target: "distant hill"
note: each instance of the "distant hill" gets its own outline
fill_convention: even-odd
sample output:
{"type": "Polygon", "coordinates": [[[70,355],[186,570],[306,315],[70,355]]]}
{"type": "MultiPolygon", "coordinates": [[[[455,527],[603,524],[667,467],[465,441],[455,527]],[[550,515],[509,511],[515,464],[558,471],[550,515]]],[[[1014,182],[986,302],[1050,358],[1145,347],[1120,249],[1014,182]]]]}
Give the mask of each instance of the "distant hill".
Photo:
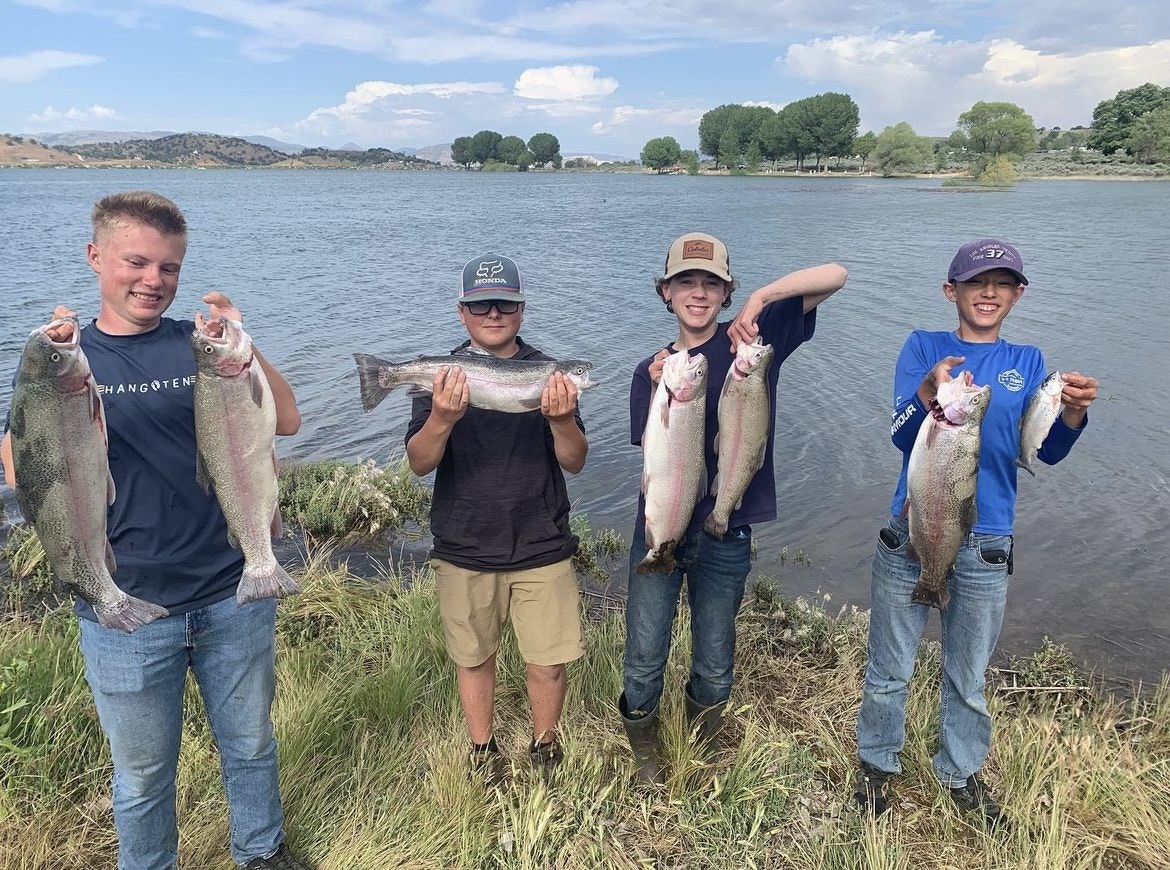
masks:
{"type": "Polygon", "coordinates": [[[316,148],[305,148],[296,158],[297,164],[302,165],[306,162],[326,162],[356,167],[387,165],[393,164],[420,168],[437,165],[436,162],[420,158],[414,155],[382,148],[373,148],[362,150],[316,148]]]}
{"type": "Polygon", "coordinates": [[[582,159],[589,163],[593,163],[598,164],[610,162],[626,162],[632,159],[624,156],[592,152],[582,152],[576,151],[570,152],[562,151],[562,156],[565,161],[576,158],[582,159]]]}
{"type": "Polygon", "coordinates": [[[264,145],[259,145],[241,138],[198,133],[180,133],[153,139],[139,139],[120,142],[108,142],[73,146],[68,150],[84,157],[108,160],[130,160],[181,165],[213,166],[218,165],[267,166],[286,160],[289,156],[264,145]]]}
{"type": "Polygon", "coordinates": [[[426,146],[414,150],[415,156],[438,163],[445,166],[451,166],[455,164],[451,158],[451,143],[426,146]]]}
{"type": "MultiPolygon", "coordinates": [[[[177,135],[175,131],[136,132],[120,131],[79,130],[55,133],[35,133],[21,134],[23,138],[32,139],[50,147],[70,147],[76,145],[107,143],[120,143],[137,140],[156,140],[177,135]]],[[[238,138],[287,154],[296,154],[304,150],[305,146],[281,141],[265,136],[244,136],[238,138]]],[[[196,133],[196,135],[216,135],[208,133],[196,133]]]]}
{"type": "Polygon", "coordinates": [[[302,145],[285,142],[264,136],[243,136],[245,140],[256,144],[265,146],[274,150],[285,154],[294,155],[298,154],[305,150],[306,146],[302,145]]]}

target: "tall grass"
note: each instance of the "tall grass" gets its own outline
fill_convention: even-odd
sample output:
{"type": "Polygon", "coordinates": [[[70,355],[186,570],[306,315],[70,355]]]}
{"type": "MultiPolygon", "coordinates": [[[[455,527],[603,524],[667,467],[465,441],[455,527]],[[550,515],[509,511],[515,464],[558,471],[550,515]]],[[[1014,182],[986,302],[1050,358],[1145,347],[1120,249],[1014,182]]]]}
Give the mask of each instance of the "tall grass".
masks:
{"type": "MultiPolygon", "coordinates": [[[[879,822],[863,822],[853,804],[854,727],[865,655],[866,613],[853,610],[829,613],[822,602],[793,602],[763,578],[741,615],[737,681],[724,740],[713,765],[702,763],[683,732],[680,687],[689,666],[689,625],[685,606],[677,620],[663,706],[669,779],[660,789],[636,788],[616,712],[624,629],[620,612],[587,626],[587,656],[572,665],[562,734],[567,758],[550,785],[528,772],[524,749],[530,731],[522,662],[510,638],[500,651],[496,735],[514,765],[505,786],[489,790],[467,776],[465,735],[451,666],[444,650],[430,575],[359,580],[322,549],[307,553],[302,595],[281,602],[278,619],[278,691],[275,711],[290,845],[325,870],[364,868],[859,868],[1124,868],[1153,870],[1170,864],[1170,678],[1143,698],[1111,701],[1080,676],[1061,675],[1065,662],[1050,644],[1029,660],[1016,660],[992,701],[998,728],[987,775],[1015,823],[1010,832],[989,834],[955,811],[929,772],[936,725],[938,653],[925,645],[910,699],[906,773],[892,782],[893,809],[879,822]],[[1060,696],[1046,689],[1068,676],[1078,691],[1060,696]]],[[[11,617],[0,624],[0,863],[5,870],[115,867],[107,753],[83,679],[74,618],[62,609],[37,622],[11,617]]],[[[194,690],[189,693],[179,777],[181,867],[229,870],[228,824],[213,744],[194,690]]]]}

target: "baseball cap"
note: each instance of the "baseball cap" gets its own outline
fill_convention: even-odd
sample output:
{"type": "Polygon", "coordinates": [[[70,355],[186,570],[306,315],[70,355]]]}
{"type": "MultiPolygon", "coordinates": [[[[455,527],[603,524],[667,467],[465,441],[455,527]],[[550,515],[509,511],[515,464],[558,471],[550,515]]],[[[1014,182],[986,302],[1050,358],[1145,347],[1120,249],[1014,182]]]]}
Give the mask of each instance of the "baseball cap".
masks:
{"type": "Polygon", "coordinates": [[[984,272],[999,268],[1005,269],[1015,274],[1021,284],[1025,285],[1029,283],[1023,272],[1022,259],[1017,249],[1009,243],[993,239],[981,239],[962,246],[952,260],[948,273],[948,282],[964,281],[984,272]]]}
{"type": "Polygon", "coordinates": [[[715,237],[702,233],[689,233],[676,239],[670,246],[665,264],[663,280],[669,279],[678,274],[690,270],[700,270],[708,272],[728,282],[733,280],[729,271],[729,256],[726,246],[715,237]]]}
{"type": "Polygon", "coordinates": [[[469,260],[463,269],[460,300],[505,300],[522,302],[526,300],[523,290],[523,283],[519,270],[514,261],[507,257],[491,253],[487,253],[469,260]]]}

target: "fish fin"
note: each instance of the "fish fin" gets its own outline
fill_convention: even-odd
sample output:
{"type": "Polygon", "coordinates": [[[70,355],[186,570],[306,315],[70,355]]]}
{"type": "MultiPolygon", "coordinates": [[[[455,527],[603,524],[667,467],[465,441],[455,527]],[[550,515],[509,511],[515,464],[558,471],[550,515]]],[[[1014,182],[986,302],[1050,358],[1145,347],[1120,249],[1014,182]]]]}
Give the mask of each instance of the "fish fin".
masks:
{"type": "Polygon", "coordinates": [[[917,604],[938,608],[940,611],[945,609],[950,600],[949,593],[944,589],[940,591],[936,591],[927,587],[921,578],[912,593],[911,598],[912,602],[917,604]]]}
{"type": "Polygon", "coordinates": [[[104,556],[107,569],[112,576],[117,570],[117,565],[115,556],[108,538],[105,543],[105,552],[104,556]]]}
{"type": "Polygon", "coordinates": [[[31,524],[35,525],[35,516],[31,510],[23,489],[22,489],[18,480],[15,492],[16,500],[22,516],[27,524],[31,524]]]}
{"type": "Polygon", "coordinates": [[[297,583],[277,561],[273,560],[260,566],[245,566],[235,596],[238,606],[266,598],[280,598],[298,593],[302,590],[297,583]]]}
{"type": "Polygon", "coordinates": [[[259,372],[254,368],[249,373],[251,397],[255,405],[258,407],[263,407],[264,386],[259,372]]]}
{"type": "Polygon", "coordinates": [[[713,449],[716,456],[719,454],[720,436],[721,433],[717,432],[714,439],[713,444],[713,449]]]}
{"type": "Polygon", "coordinates": [[[915,562],[922,562],[913,544],[908,541],[906,553],[909,560],[915,562]]]}
{"type": "Polygon", "coordinates": [[[538,397],[527,399],[519,399],[518,404],[526,410],[539,410],[541,406],[541,399],[538,395],[538,397]]]}
{"type": "Polygon", "coordinates": [[[1030,465],[1024,462],[1017,458],[1014,462],[1015,466],[1024,470],[1034,477],[1035,477],[1035,472],[1030,465]]]}
{"type": "Polygon", "coordinates": [[[728,529],[727,521],[718,521],[713,513],[706,520],[704,526],[704,530],[709,534],[722,541],[728,529]]]}
{"type": "Polygon", "coordinates": [[[643,469],[640,486],[641,486],[641,491],[644,495],[649,491],[649,476],[645,470],[643,469]]]}
{"type": "Polygon", "coordinates": [[[650,550],[647,555],[636,567],[635,572],[641,574],[671,574],[677,565],[674,556],[677,541],[665,541],[660,547],[650,550]]]}
{"type": "Polygon", "coordinates": [[[965,536],[974,528],[977,517],[977,507],[976,498],[973,496],[960,505],[959,511],[960,519],[965,536]]]}
{"type": "Polygon", "coordinates": [[[418,386],[411,386],[406,393],[407,397],[414,398],[432,395],[432,391],[428,389],[418,386]]]}
{"type": "Polygon", "coordinates": [[[196,464],[195,473],[196,481],[205,494],[210,494],[213,482],[209,474],[201,453],[197,451],[195,459],[196,464]]]}
{"type": "Polygon", "coordinates": [[[236,535],[229,529],[227,533],[227,538],[230,546],[234,549],[240,549],[239,541],[236,535]]]}
{"type": "Polygon", "coordinates": [[[108,434],[103,404],[100,393],[97,388],[97,385],[92,376],[87,381],[87,388],[90,394],[91,406],[91,418],[97,425],[102,434],[104,444],[108,451],[108,434]]]}
{"type": "Polygon", "coordinates": [[[116,499],[116,487],[111,473],[108,470],[107,477],[107,505],[113,505],[116,499]]]}
{"type": "Polygon", "coordinates": [[[910,506],[909,500],[906,500],[903,505],[899,514],[899,518],[905,519],[909,516],[910,506]]]}
{"type": "Polygon", "coordinates": [[[147,601],[126,595],[117,605],[111,608],[94,608],[99,622],[103,627],[116,629],[129,633],[142,626],[169,615],[169,611],[165,608],[147,601]]]}
{"type": "Polygon", "coordinates": [[[695,494],[694,503],[696,504],[706,496],[709,490],[706,468],[705,467],[703,473],[699,478],[697,490],[695,494]]]}
{"type": "Polygon", "coordinates": [[[283,537],[283,525],[279,505],[274,510],[270,526],[270,537],[273,539],[279,539],[283,537]]]}
{"type": "Polygon", "coordinates": [[[717,497],[720,479],[720,473],[717,471],[711,483],[708,493],[714,497],[717,497]]]}
{"type": "Polygon", "coordinates": [[[367,412],[373,410],[398,384],[385,385],[382,375],[383,367],[391,364],[379,358],[371,355],[354,353],[353,356],[357,365],[360,385],[360,391],[363,408],[367,412]]]}

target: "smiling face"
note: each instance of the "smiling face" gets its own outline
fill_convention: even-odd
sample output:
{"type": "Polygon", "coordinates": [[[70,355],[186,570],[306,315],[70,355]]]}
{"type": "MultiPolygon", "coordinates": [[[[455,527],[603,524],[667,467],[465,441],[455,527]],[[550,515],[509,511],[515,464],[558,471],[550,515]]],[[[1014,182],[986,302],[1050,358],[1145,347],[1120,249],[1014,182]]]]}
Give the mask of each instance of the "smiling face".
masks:
{"type": "Polygon", "coordinates": [[[714,333],[718,316],[731,291],[731,285],[712,273],[699,270],[689,270],[676,275],[659,285],[663,299],[670,304],[679,321],[681,330],[691,335],[705,339],[714,333]]]}
{"type": "Polygon", "coordinates": [[[181,265],[186,251],[185,236],[166,235],[153,228],[137,222],[126,221],[100,234],[87,247],[87,260],[98,277],[101,301],[97,325],[104,333],[120,335],[143,333],[155,328],[175,298],[181,265]]]}
{"type": "Polygon", "coordinates": [[[1026,289],[1015,273],[1007,269],[992,269],[962,281],[943,283],[943,290],[945,297],[956,303],[959,321],[958,335],[960,339],[976,342],[997,341],[1002,322],[1026,289]]]}

